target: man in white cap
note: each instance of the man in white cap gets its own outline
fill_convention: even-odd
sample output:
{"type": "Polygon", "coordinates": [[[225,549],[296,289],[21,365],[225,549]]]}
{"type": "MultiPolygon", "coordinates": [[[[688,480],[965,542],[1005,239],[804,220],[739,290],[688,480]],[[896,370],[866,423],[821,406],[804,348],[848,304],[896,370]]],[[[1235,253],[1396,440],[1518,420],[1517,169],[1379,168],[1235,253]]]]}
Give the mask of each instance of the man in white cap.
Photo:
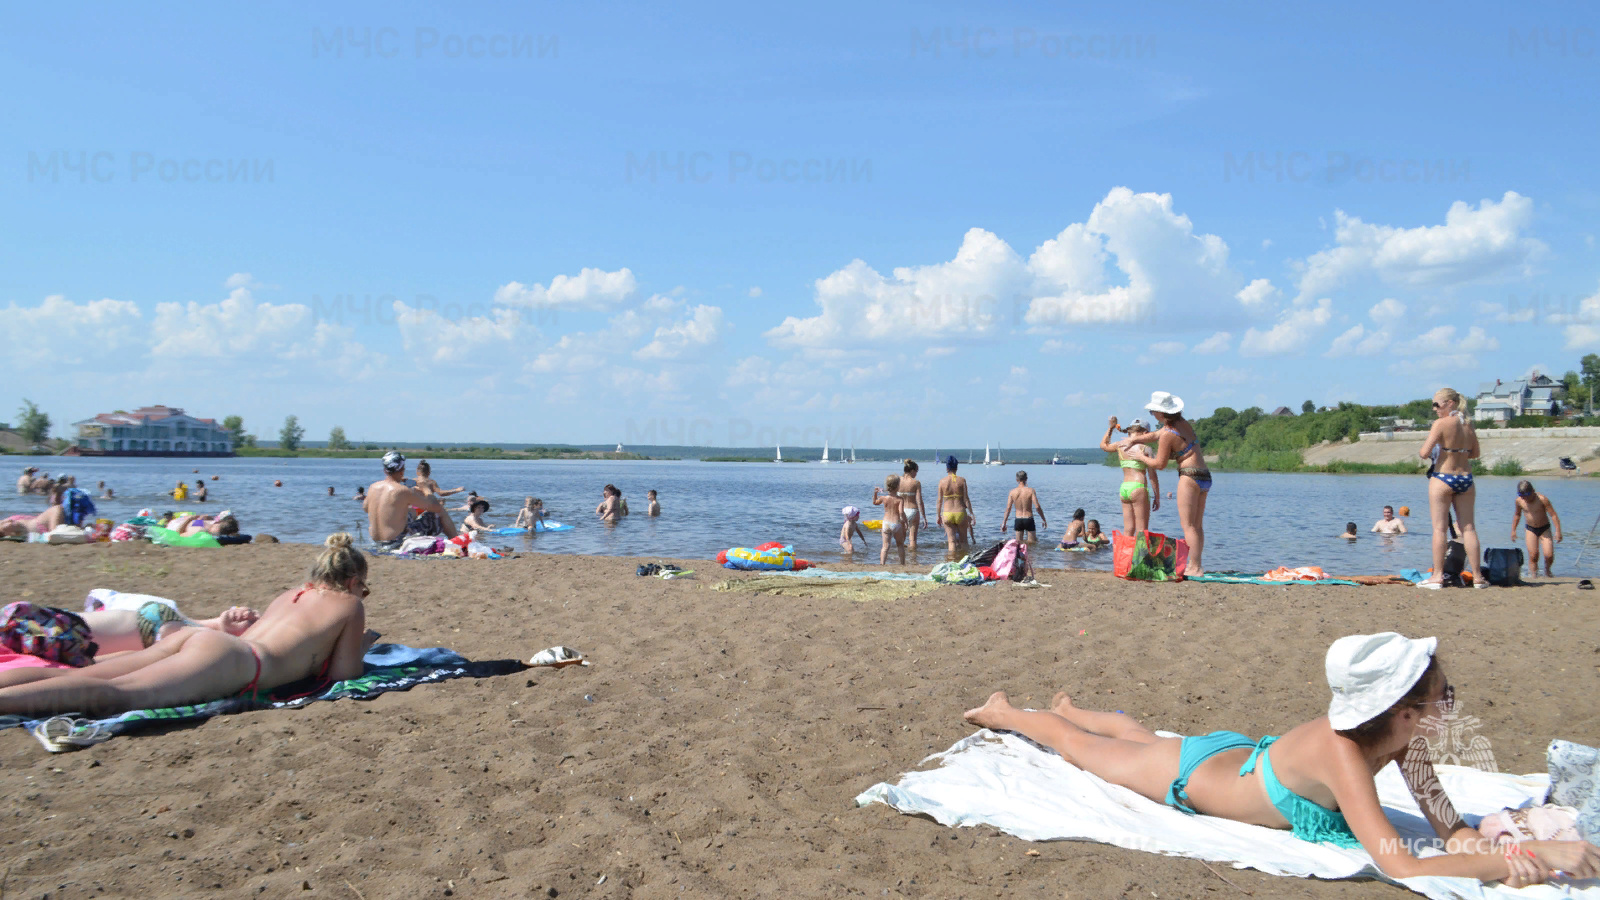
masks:
{"type": "Polygon", "coordinates": [[[440,534],[453,539],[458,531],[438,497],[407,485],[405,481],[406,458],[397,451],[390,451],[384,455],[382,462],[385,478],[372,484],[367,490],[363,506],[369,516],[369,532],[372,540],[379,544],[397,544],[409,534],[440,534]]]}

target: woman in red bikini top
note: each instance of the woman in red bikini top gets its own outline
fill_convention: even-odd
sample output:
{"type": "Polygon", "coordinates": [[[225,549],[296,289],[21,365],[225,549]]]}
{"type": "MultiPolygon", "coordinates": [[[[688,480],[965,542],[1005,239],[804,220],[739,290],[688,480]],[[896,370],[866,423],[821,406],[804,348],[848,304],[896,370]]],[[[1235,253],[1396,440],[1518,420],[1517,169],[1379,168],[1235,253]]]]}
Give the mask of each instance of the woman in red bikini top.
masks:
{"type": "Polygon", "coordinates": [[[360,676],[366,644],[363,597],[368,594],[366,561],[346,533],[329,536],[304,588],[285,592],[273,600],[257,622],[239,637],[203,628],[183,628],[143,650],[122,654],[80,669],[23,669],[0,673],[0,714],[44,716],[74,711],[101,717],[135,709],[168,707],[206,702],[242,693],[257,694],[313,675],[339,681],[360,676]]]}

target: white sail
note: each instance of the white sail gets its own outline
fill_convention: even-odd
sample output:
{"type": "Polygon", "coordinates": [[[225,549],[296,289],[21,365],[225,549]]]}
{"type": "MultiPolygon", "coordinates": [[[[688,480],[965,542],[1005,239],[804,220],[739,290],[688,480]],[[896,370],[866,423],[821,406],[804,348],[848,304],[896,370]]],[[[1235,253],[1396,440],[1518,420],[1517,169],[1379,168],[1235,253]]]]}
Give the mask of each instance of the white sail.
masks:
{"type": "Polygon", "coordinates": [[[825,464],[830,462],[829,455],[829,447],[826,437],[823,454],[820,462],[825,464]]]}
{"type": "Polygon", "coordinates": [[[852,445],[851,451],[850,462],[855,464],[856,460],[856,456],[855,449],[852,445]]]}
{"type": "Polygon", "coordinates": [[[984,466],[991,464],[990,447],[986,442],[984,466]]]}
{"type": "Polygon", "coordinates": [[[781,445],[776,446],[776,455],[775,462],[782,462],[781,445]]]}

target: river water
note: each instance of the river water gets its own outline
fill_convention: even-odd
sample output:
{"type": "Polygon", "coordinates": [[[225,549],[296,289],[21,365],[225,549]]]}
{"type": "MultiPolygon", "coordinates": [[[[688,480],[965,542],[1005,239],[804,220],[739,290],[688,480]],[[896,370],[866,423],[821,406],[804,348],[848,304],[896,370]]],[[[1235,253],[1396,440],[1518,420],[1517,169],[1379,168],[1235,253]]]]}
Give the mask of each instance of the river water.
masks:
{"type": "MultiPolygon", "coordinates": [[[[706,463],[695,461],[558,461],[444,460],[433,465],[440,486],[473,488],[492,503],[490,522],[509,524],[526,495],[541,497],[551,518],[576,526],[574,531],[496,539],[518,550],[642,557],[708,558],[720,549],[777,540],[792,543],[800,556],[823,563],[849,559],[837,543],[843,505],[858,505],[872,518],[871,489],[899,469],[886,463],[706,463]],[[592,512],[607,482],[620,487],[634,514],[614,526],[597,523],[592,512]],[[647,489],[658,490],[664,514],[654,520],[643,515],[647,489]]],[[[1316,565],[1342,573],[1380,574],[1430,566],[1425,478],[1415,476],[1360,476],[1218,473],[1206,514],[1206,568],[1260,571],[1281,565],[1316,565]],[[1412,507],[1408,536],[1382,537],[1367,532],[1385,504],[1412,507]],[[1336,537],[1352,519],[1362,535],[1353,543],[1336,537]]],[[[204,459],[10,457],[13,479],[25,463],[75,477],[89,491],[102,479],[116,491],[117,499],[97,502],[101,515],[121,521],[143,508],[232,510],[246,533],[273,535],[284,541],[316,542],[337,529],[364,535],[365,519],[353,492],[382,476],[378,461],[274,458],[204,459]],[[169,494],[176,482],[204,477],[210,491],[209,503],[174,503],[169,494]]],[[[1053,550],[1075,507],[1082,507],[1108,531],[1120,527],[1119,469],[1091,466],[1036,466],[1026,469],[1049,518],[1040,560],[1045,568],[1111,569],[1110,552],[1078,553],[1053,550]]],[[[1556,574],[1573,575],[1578,549],[1600,515],[1600,484],[1590,479],[1550,477],[1533,480],[1560,512],[1569,537],[1558,549],[1556,574]]],[[[999,538],[999,524],[1018,466],[961,466],[977,511],[980,540],[999,538]]],[[[1484,546],[1523,546],[1509,539],[1516,478],[1480,477],[1476,515],[1484,546]]],[[[944,558],[944,533],[936,528],[910,561],[930,567],[944,558]]],[[[1173,502],[1165,498],[1151,528],[1181,537],[1173,502]]],[[[923,464],[927,508],[935,509],[935,487],[944,467],[923,464]]],[[[39,496],[16,496],[3,512],[35,512],[44,506],[39,496]]],[[[877,561],[878,536],[870,531],[871,554],[856,548],[855,562],[877,561]]],[[[1583,558],[1584,576],[1600,568],[1600,550],[1590,550],[1583,558]]],[[[1164,492],[1176,487],[1175,472],[1162,476],[1164,492]]]]}

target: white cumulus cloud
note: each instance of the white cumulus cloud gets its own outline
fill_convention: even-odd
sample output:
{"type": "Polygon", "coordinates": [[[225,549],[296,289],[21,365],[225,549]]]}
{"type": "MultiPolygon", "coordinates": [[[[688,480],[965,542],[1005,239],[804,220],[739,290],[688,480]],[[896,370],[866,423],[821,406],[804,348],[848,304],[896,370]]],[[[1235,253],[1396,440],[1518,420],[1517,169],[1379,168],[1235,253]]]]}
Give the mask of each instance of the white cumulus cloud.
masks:
{"type": "Polygon", "coordinates": [[[12,303],[0,309],[0,350],[5,360],[14,366],[62,366],[94,363],[105,364],[113,351],[134,347],[144,348],[143,317],[137,304],[107,298],[76,305],[61,295],[50,295],[35,307],[22,307],[12,303]]]}
{"type": "Polygon", "coordinates": [[[684,319],[657,327],[651,342],[635,352],[634,356],[639,359],[676,359],[689,352],[695,351],[713,344],[719,340],[724,328],[723,313],[720,307],[704,305],[699,305],[684,319]]]}
{"type": "Polygon", "coordinates": [[[1368,223],[1341,210],[1336,210],[1335,246],[1307,258],[1299,286],[1300,299],[1325,294],[1359,277],[1374,277],[1381,283],[1420,286],[1445,286],[1470,282],[1511,270],[1524,270],[1547,249],[1542,242],[1525,234],[1532,224],[1533,205],[1530,199],[1508,190],[1498,202],[1484,198],[1476,208],[1459,200],[1448,209],[1444,224],[1409,228],[1368,223]]]}
{"type": "Polygon", "coordinates": [[[565,307],[601,309],[616,306],[631,297],[637,288],[635,276],[627,267],[611,272],[593,268],[582,268],[577,276],[556,275],[547,287],[540,284],[527,285],[513,281],[499,288],[494,295],[495,302],[509,306],[534,307],[565,307]]]}
{"type": "Polygon", "coordinates": [[[1192,353],[1203,355],[1212,355],[1225,353],[1230,349],[1232,336],[1230,332],[1220,331],[1215,333],[1210,337],[1198,343],[1191,349],[1192,353]]]}
{"type": "Polygon", "coordinates": [[[1324,298],[1312,304],[1298,305],[1283,312],[1274,326],[1264,331],[1251,327],[1240,341],[1240,354],[1246,356],[1269,356],[1290,354],[1302,350],[1331,319],[1331,300],[1324,298]]]}

